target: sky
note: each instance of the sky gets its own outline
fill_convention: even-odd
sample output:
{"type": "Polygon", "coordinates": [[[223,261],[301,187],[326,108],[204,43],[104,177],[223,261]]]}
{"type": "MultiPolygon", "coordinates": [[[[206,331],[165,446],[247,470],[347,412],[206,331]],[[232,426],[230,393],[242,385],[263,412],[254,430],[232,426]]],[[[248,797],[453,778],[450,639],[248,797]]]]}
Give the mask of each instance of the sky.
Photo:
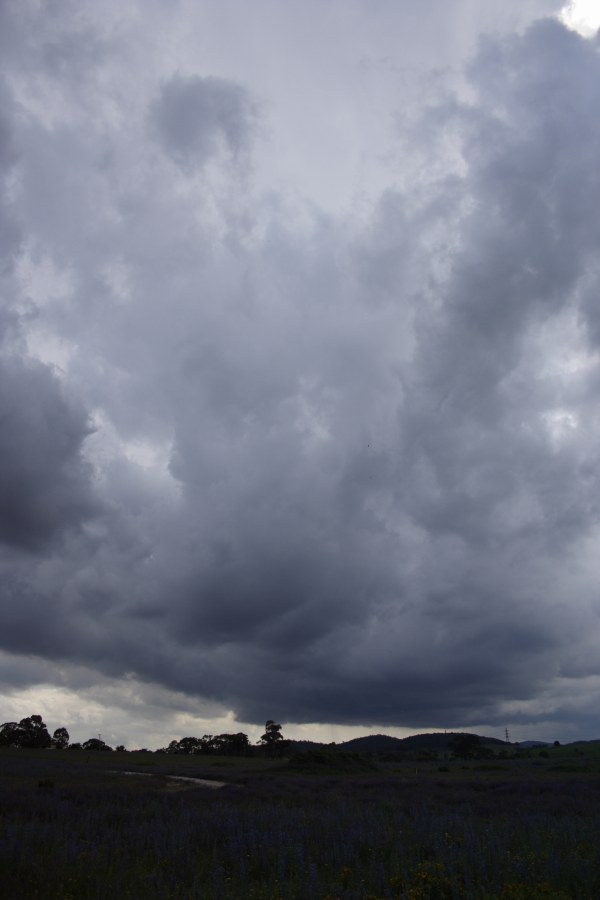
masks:
{"type": "Polygon", "coordinates": [[[598,4],[546,0],[289,0],[0,0],[0,720],[41,714],[51,730],[66,725],[74,741],[100,734],[111,745],[160,747],[179,737],[244,730],[256,741],[270,718],[282,723],[284,736],[337,742],[359,734],[467,730],[514,740],[600,738],[600,41],[598,4]]]}

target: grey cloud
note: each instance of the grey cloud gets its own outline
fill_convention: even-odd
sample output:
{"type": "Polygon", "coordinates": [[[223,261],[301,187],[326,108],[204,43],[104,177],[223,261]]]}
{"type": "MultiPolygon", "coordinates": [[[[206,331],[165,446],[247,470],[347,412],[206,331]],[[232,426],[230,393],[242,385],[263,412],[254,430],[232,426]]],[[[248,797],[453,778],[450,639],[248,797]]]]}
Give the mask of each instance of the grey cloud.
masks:
{"type": "Polygon", "coordinates": [[[2,425],[0,436],[0,540],[14,546],[33,550],[59,534],[66,528],[76,526],[93,513],[94,504],[90,487],[90,472],[81,455],[82,444],[90,430],[85,414],[66,400],[58,380],[46,366],[9,358],[0,363],[0,418],[2,425]]]}
{"type": "MultiPolygon", "coordinates": [[[[17,137],[16,106],[11,100],[5,85],[0,85],[0,245],[2,253],[0,325],[0,343],[3,351],[0,359],[0,542],[19,549],[38,550],[68,529],[79,525],[95,508],[90,482],[91,471],[82,458],[82,445],[90,430],[86,415],[76,403],[67,399],[67,393],[50,368],[28,357],[26,346],[26,328],[35,308],[29,299],[20,297],[15,263],[22,251],[23,241],[20,212],[11,180],[18,179],[21,156],[17,137]]],[[[15,605],[12,600],[6,599],[9,607],[15,605]]]]}
{"type": "MultiPolygon", "coordinates": [[[[13,142],[12,130],[10,124],[9,118],[4,109],[0,109],[0,165],[4,171],[9,165],[13,163],[16,157],[16,153],[13,142]]],[[[0,96],[2,100],[2,107],[6,107],[7,103],[4,88],[0,96]]]]}
{"type": "MultiPolygon", "coordinates": [[[[69,622],[63,606],[53,602],[43,595],[38,586],[33,587],[26,578],[21,578],[14,572],[8,574],[4,566],[2,581],[2,598],[1,621],[4,638],[4,647],[11,647],[11,653],[36,656],[47,661],[68,658],[78,637],[76,631],[69,622]]],[[[36,675],[40,666],[33,666],[31,675],[27,675],[28,667],[21,667],[21,674],[16,680],[26,683],[36,675]]]]}
{"type": "MultiPolygon", "coordinates": [[[[209,204],[190,178],[184,194],[169,190],[173,168],[115,128],[103,164],[68,123],[24,155],[21,208],[32,236],[73,275],[71,292],[39,309],[39,321],[69,337],[72,354],[63,377],[99,414],[99,434],[85,444],[86,417],[67,402],[49,368],[14,360],[4,363],[2,403],[12,418],[4,454],[7,489],[18,489],[22,525],[8,516],[2,528],[5,542],[29,548],[84,521],[90,476],[81,458],[98,439],[96,488],[104,506],[84,532],[74,527],[63,549],[50,542],[29,566],[5,558],[5,585],[25,598],[19,609],[7,603],[0,636],[18,650],[83,663],[113,677],[128,675],[232,708],[242,721],[287,720],[431,727],[504,722],[510,713],[538,722],[556,690],[556,715],[571,716],[563,682],[599,675],[591,647],[597,635],[594,564],[598,516],[596,311],[598,230],[597,95],[600,76],[598,50],[554,22],[540,22],[522,35],[485,40],[468,70],[470,101],[444,98],[426,116],[428,129],[441,133],[439,163],[406,187],[387,189],[366,224],[308,212],[298,226],[283,199],[256,193],[249,183],[209,204]],[[69,222],[61,218],[61,190],[43,189],[43,172],[63,173],[63,152],[73,169],[69,222]],[[135,458],[136,441],[156,442],[169,464],[160,469],[135,458]],[[460,149],[461,159],[448,176],[444,142],[460,149]],[[102,445],[104,420],[115,429],[114,446],[102,445]],[[52,614],[56,628],[35,628],[52,614]]],[[[164,150],[187,174],[225,150],[220,178],[238,178],[233,157],[247,149],[256,111],[245,88],[222,79],[176,76],[150,102],[152,126],[164,150]]],[[[434,154],[421,133],[412,152],[434,154]]],[[[30,123],[19,132],[22,143],[39,133],[30,123]]],[[[137,101],[145,111],[154,82],[137,101]]]]}
{"type": "Polygon", "coordinates": [[[162,86],[159,97],[152,108],[151,119],[164,149],[183,170],[192,170],[201,167],[223,147],[235,157],[246,149],[254,126],[255,108],[245,88],[224,78],[176,75],[162,86]]]}
{"type": "MultiPolygon", "coordinates": [[[[202,462],[228,407],[222,394],[207,408],[201,400],[207,381],[199,379],[195,415],[180,406],[188,438],[178,432],[176,473],[209,520],[198,536],[201,565],[194,577],[196,588],[175,618],[190,641],[206,642],[210,670],[211,641],[229,642],[238,649],[240,666],[249,653],[252,676],[261,686],[254,701],[218,665],[216,679],[225,697],[248,715],[258,715],[270,701],[292,705],[291,717],[424,723],[445,714],[460,720],[485,700],[530,693],[554,671],[561,625],[546,626],[547,573],[565,562],[575,542],[597,521],[598,509],[592,498],[598,472],[591,456],[583,479],[578,447],[553,450],[543,416],[562,401],[552,380],[543,377],[544,357],[530,358],[531,332],[569,307],[594,239],[591,208],[582,202],[574,240],[559,175],[583,162],[575,134],[588,131],[592,105],[581,101],[574,119],[571,98],[596,58],[586,43],[554,23],[540,23],[523,38],[483,45],[470,76],[480,96],[470,108],[458,108],[455,126],[463,135],[467,172],[447,224],[457,235],[448,272],[435,287],[432,312],[420,311],[411,366],[401,352],[396,362],[405,390],[376,363],[365,332],[349,344],[338,320],[329,332],[326,315],[297,332],[286,363],[300,374],[307,359],[316,372],[328,372],[329,403],[312,414],[323,419],[333,438],[315,462],[289,432],[298,389],[278,365],[280,396],[273,395],[254,433],[258,408],[252,398],[254,366],[241,376],[235,419],[229,420],[206,483],[202,462]],[[368,615],[378,636],[353,675],[343,668],[352,646],[342,640],[355,617],[365,625],[368,615]],[[376,385],[385,389],[388,408],[399,424],[384,433],[385,442],[361,461],[364,444],[381,442],[372,408],[376,385]],[[453,537],[463,546],[444,583],[433,582],[440,543],[453,537]],[[318,632],[298,626],[295,656],[276,626],[288,616],[302,622],[302,608],[318,632]],[[371,677],[386,632],[396,641],[384,677],[371,677]],[[426,674],[419,674],[418,656],[431,653],[431,621],[445,632],[426,674]],[[364,404],[356,391],[353,419],[345,405],[353,379],[351,346],[361,375],[364,404]],[[570,86],[556,94],[556,55],[570,73],[570,86]],[[216,534],[223,540],[225,558],[204,551],[216,534]],[[420,535],[420,560],[411,559],[410,532],[420,535]],[[562,104],[569,108],[569,135],[559,130],[562,104]],[[243,638],[263,649],[257,663],[243,638]],[[294,354],[306,337],[312,350],[294,354]],[[340,383],[332,379],[336,359],[340,366],[340,383]],[[487,74],[493,61],[495,81],[487,74]]],[[[402,304],[402,278],[390,253],[396,296],[386,297],[389,305],[402,304]]],[[[219,372],[230,377],[240,361],[211,361],[210,380],[219,372]]],[[[369,316],[365,322],[380,337],[383,317],[369,316]]],[[[596,167],[590,152],[581,178],[595,177],[596,167]]],[[[337,311],[349,309],[348,298],[328,298],[337,311]]],[[[403,238],[402,259],[419,251],[403,238]]],[[[265,354],[272,341],[268,331],[261,342],[265,354]]],[[[358,322],[362,296],[353,315],[358,322]]]]}
{"type": "Polygon", "coordinates": [[[21,239],[21,233],[9,195],[9,179],[18,158],[18,153],[13,131],[12,120],[14,113],[14,105],[2,80],[0,78],[0,277],[10,274],[21,239]]]}

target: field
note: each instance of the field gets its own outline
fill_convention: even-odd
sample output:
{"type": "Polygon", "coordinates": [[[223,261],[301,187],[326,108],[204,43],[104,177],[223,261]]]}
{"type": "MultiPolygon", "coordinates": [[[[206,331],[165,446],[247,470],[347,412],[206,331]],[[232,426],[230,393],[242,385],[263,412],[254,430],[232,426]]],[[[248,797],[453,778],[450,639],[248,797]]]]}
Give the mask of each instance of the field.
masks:
{"type": "Polygon", "coordinates": [[[310,754],[294,766],[284,761],[170,756],[148,753],[101,753],[0,750],[0,883],[6,900],[21,898],[140,898],[167,900],[185,898],[343,900],[481,898],[563,898],[597,898],[600,894],[600,762],[595,745],[532,751],[525,759],[462,762],[457,760],[371,762],[348,756],[336,766],[310,754]],[[228,786],[215,790],[165,778],[166,773],[225,780],[228,786]],[[146,773],[146,777],[126,775],[124,771],[146,773]]]}

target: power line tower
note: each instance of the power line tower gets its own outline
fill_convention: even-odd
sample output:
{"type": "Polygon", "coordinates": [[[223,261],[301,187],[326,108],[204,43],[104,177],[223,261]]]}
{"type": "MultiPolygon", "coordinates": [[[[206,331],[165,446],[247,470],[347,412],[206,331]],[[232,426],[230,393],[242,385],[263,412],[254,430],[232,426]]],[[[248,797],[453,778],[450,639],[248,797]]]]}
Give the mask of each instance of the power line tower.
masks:
{"type": "Polygon", "coordinates": [[[508,727],[506,727],[505,730],[505,739],[506,743],[510,743],[510,737],[508,727]]]}

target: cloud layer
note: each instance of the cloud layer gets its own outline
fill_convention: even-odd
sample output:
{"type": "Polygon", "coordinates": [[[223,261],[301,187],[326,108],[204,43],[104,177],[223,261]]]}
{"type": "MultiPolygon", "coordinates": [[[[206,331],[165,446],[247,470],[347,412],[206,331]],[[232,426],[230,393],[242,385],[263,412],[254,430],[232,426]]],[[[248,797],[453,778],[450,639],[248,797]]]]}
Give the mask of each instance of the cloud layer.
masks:
{"type": "MultiPolygon", "coordinates": [[[[538,14],[555,11],[555,3],[490,4],[478,27],[490,32],[477,43],[466,25],[443,59],[419,16],[399,23],[397,6],[332,5],[324,35],[347,29],[328,57],[294,20],[281,21],[268,1],[257,7],[275,18],[230,34],[228,73],[192,53],[201,20],[213,36],[224,26],[212,2],[196,13],[183,2],[169,28],[164,4],[114,8],[62,2],[49,14],[28,3],[0,6],[7,43],[0,103],[0,237],[3,246],[0,378],[0,650],[39,660],[15,671],[14,688],[40,683],[40,660],[50,661],[73,688],[83,668],[102,679],[133,679],[235,714],[240,722],[277,720],[423,728],[549,722],[582,734],[592,730],[600,676],[596,564],[599,533],[598,395],[600,195],[599,45],[538,14]],[[305,79],[263,94],[272,62],[253,45],[265,32],[284,70],[312,45],[324,90],[305,79]],[[384,35],[398,24],[410,25],[425,62],[398,76],[405,33],[393,58],[384,35]],[[345,79],[381,90],[375,104],[331,106],[345,79]],[[297,122],[337,121],[303,137],[303,178],[284,138],[297,122]],[[329,171],[347,185],[348,201],[323,187],[329,171]],[[276,43],[293,23],[299,44],[276,43]],[[348,154],[339,154],[340,134],[348,137],[348,154]]],[[[462,22],[468,3],[431,4],[434,21],[462,22]]]]}

